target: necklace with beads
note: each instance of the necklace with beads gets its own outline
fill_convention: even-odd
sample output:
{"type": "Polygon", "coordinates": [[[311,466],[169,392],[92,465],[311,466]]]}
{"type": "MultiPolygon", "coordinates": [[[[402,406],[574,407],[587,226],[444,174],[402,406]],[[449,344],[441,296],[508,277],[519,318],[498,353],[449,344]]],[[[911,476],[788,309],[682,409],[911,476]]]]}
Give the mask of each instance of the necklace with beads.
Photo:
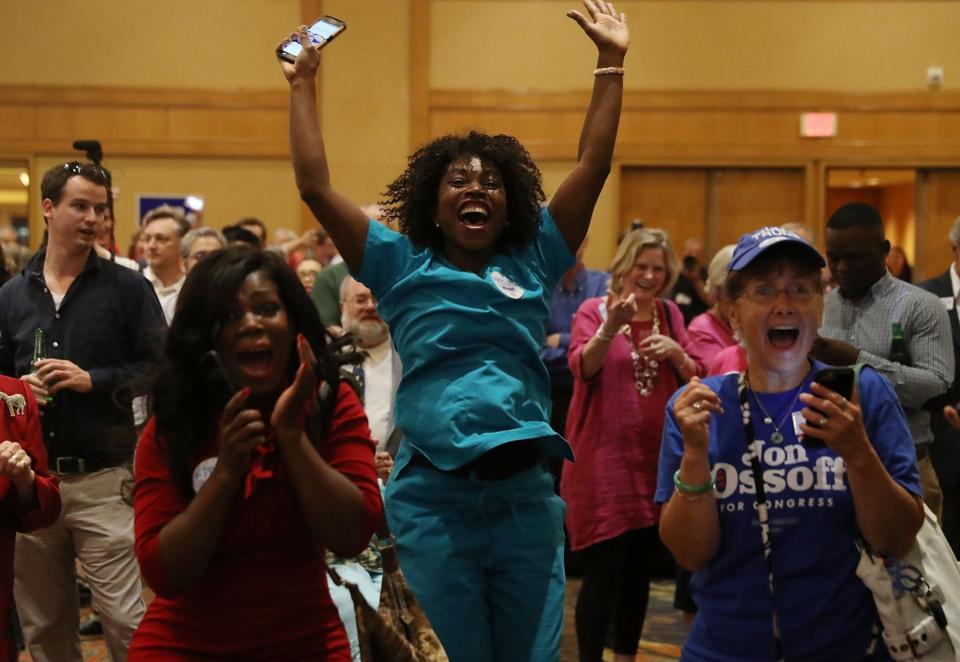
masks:
{"type": "MultiPolygon", "coordinates": [[[[642,356],[637,345],[633,341],[630,324],[626,323],[619,330],[624,336],[629,346],[636,388],[642,397],[647,397],[652,393],[654,381],[658,373],[659,363],[654,359],[649,360],[642,356]]],[[[655,302],[652,309],[652,324],[651,335],[660,334],[659,315],[655,302]]]]}
{"type": "MultiPolygon", "coordinates": [[[[784,436],[780,431],[781,428],[792,413],[793,408],[803,388],[803,380],[797,387],[784,415],[778,424],[774,422],[773,417],[768,413],[756,392],[752,388],[749,383],[749,379],[746,372],[743,375],[745,386],[763,414],[763,423],[773,427],[775,431],[771,434],[770,441],[774,444],[781,444],[784,440],[784,436]]],[[[744,425],[749,424],[750,418],[750,410],[749,403],[745,398],[741,407],[744,425]]]]}

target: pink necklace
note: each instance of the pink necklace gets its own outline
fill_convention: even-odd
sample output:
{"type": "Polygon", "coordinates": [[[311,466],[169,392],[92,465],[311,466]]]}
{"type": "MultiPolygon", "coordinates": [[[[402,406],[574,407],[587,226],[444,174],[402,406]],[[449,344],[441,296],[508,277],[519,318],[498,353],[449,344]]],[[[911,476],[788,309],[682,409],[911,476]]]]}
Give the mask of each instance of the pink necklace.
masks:
{"type": "MultiPolygon", "coordinates": [[[[652,393],[654,381],[658,373],[659,362],[655,360],[648,360],[640,354],[639,348],[633,341],[630,324],[626,323],[620,329],[628,344],[633,367],[635,386],[642,397],[647,397],[652,393]]],[[[659,315],[655,302],[652,309],[652,324],[651,335],[660,334],[659,315]]]]}

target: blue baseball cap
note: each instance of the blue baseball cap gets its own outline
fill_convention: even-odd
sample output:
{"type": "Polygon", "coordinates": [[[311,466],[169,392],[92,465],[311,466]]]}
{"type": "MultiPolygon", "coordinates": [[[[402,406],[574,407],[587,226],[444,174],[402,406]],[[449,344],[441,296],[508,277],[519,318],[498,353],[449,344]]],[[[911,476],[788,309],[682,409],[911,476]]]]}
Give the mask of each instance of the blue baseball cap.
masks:
{"type": "Polygon", "coordinates": [[[739,239],[728,267],[728,271],[739,271],[743,269],[768,250],[776,246],[790,245],[807,252],[817,263],[821,268],[826,266],[826,262],[818,250],[804,238],[794,232],[776,226],[772,227],[764,227],[758,230],[744,234],[739,239]]]}

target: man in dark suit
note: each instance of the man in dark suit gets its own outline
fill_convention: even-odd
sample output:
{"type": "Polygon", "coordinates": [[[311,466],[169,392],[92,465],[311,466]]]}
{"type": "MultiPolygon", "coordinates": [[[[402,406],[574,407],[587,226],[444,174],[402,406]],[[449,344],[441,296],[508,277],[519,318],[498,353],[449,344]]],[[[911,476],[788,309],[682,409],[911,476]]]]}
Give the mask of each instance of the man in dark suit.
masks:
{"type": "MultiPolygon", "coordinates": [[[[942,527],[955,553],[960,557],[960,432],[947,423],[942,413],[944,405],[957,403],[960,398],[960,363],[956,363],[954,382],[945,396],[931,400],[927,407],[931,412],[931,427],[934,434],[934,442],[931,448],[931,459],[939,479],[943,493],[942,527]]],[[[919,284],[920,287],[940,297],[947,309],[951,327],[955,359],[960,360],[960,318],[956,303],[960,298],[960,217],[958,217],[949,234],[954,260],[945,273],[919,284]]]]}

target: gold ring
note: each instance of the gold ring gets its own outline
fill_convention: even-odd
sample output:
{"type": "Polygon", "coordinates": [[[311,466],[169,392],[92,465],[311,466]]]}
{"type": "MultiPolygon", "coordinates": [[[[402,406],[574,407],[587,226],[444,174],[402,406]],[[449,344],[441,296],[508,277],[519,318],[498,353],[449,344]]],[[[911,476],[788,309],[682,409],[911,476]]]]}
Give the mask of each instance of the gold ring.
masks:
{"type": "Polygon", "coordinates": [[[842,396],[838,395],[838,399],[837,404],[838,408],[842,411],[846,410],[848,403],[846,399],[842,396]]]}

